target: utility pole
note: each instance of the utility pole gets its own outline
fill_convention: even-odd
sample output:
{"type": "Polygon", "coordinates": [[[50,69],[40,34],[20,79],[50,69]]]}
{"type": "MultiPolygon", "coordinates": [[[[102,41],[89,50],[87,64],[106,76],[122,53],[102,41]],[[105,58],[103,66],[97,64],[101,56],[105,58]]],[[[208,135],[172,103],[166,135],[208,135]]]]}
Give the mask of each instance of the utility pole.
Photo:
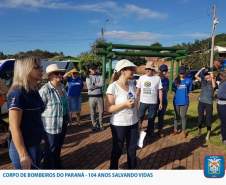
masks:
{"type": "Polygon", "coordinates": [[[108,21],[109,23],[109,19],[106,19],[104,22],[104,24],[101,28],[101,37],[104,41],[104,35],[106,24],[108,21]]]}
{"type": "Polygon", "coordinates": [[[215,34],[216,26],[219,22],[217,17],[216,16],[216,5],[213,5],[213,11],[212,16],[213,14],[212,19],[212,31],[211,35],[212,39],[211,38],[212,42],[211,45],[211,49],[210,64],[210,69],[213,70],[213,60],[214,50],[214,46],[215,34]]]}
{"type": "Polygon", "coordinates": [[[104,40],[104,28],[102,26],[101,31],[101,39],[104,40]]]}

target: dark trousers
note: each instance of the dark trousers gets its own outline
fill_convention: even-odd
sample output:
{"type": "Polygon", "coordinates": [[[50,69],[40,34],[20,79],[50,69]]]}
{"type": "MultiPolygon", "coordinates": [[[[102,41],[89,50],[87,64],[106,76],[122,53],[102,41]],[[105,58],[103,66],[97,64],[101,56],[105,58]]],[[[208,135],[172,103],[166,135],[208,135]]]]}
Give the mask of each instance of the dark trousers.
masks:
{"type": "Polygon", "coordinates": [[[118,169],[118,165],[119,159],[123,151],[124,141],[126,141],[127,155],[128,170],[129,169],[135,169],[137,164],[136,153],[138,137],[138,123],[131,126],[119,126],[111,125],[112,139],[113,140],[112,145],[112,149],[110,165],[110,169],[118,169]]]}
{"type": "Polygon", "coordinates": [[[147,135],[150,135],[154,133],[154,123],[157,112],[157,108],[158,104],[148,104],[140,102],[139,113],[140,122],[142,123],[145,116],[146,110],[148,110],[148,122],[147,135]]]}
{"type": "Polygon", "coordinates": [[[62,132],[57,134],[52,134],[46,133],[45,136],[45,149],[44,164],[44,168],[49,169],[62,169],[60,155],[66,133],[67,128],[68,120],[65,116],[63,120],[62,132]]]}
{"type": "Polygon", "coordinates": [[[45,136],[45,147],[44,164],[44,168],[47,169],[59,169],[60,167],[60,158],[61,144],[60,146],[61,140],[61,133],[57,134],[52,134],[46,133],[45,136]]]}
{"type": "Polygon", "coordinates": [[[209,104],[205,103],[199,101],[198,108],[198,118],[199,128],[202,128],[202,124],[205,123],[206,123],[207,129],[209,132],[211,129],[212,120],[213,108],[213,104],[209,104]]]}
{"type": "Polygon", "coordinates": [[[163,104],[162,109],[160,110],[158,110],[158,129],[161,130],[162,130],[164,123],[164,116],[167,108],[167,104],[163,104]]]}
{"type": "Polygon", "coordinates": [[[221,121],[221,130],[222,140],[225,141],[226,141],[226,105],[221,105],[217,104],[217,109],[220,121],[221,121]]]}

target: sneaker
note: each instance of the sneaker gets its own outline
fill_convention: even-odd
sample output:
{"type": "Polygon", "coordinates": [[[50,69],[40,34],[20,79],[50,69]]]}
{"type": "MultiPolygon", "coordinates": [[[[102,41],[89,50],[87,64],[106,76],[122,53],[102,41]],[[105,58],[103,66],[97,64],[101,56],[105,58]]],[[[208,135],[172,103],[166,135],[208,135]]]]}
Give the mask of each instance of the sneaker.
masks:
{"type": "Polygon", "coordinates": [[[205,141],[209,141],[210,137],[210,131],[208,131],[205,139],[207,140],[205,141]]]}
{"type": "Polygon", "coordinates": [[[158,133],[158,137],[162,138],[163,136],[164,138],[164,134],[161,129],[160,131],[159,129],[158,133]]]}
{"type": "Polygon", "coordinates": [[[174,135],[178,134],[178,130],[176,129],[174,129],[173,135],[174,135]]]}
{"type": "Polygon", "coordinates": [[[103,131],[104,129],[105,128],[102,127],[98,128],[98,131],[103,131]]]}
{"type": "Polygon", "coordinates": [[[97,131],[97,128],[96,127],[92,127],[92,131],[95,132],[97,131]]]}
{"type": "Polygon", "coordinates": [[[179,128],[177,131],[178,134],[182,132],[181,128],[180,130],[179,128]]]}

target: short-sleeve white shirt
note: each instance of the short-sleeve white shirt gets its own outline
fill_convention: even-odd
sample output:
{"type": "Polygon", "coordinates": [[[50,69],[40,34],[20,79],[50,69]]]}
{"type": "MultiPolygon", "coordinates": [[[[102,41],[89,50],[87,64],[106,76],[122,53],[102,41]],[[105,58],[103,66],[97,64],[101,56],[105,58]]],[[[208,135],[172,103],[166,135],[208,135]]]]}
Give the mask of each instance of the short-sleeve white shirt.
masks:
{"type": "MultiPolygon", "coordinates": [[[[137,123],[138,121],[138,112],[137,107],[134,107],[130,109],[124,109],[117,112],[112,113],[112,115],[110,121],[111,124],[117,126],[130,126],[137,123]]],[[[130,82],[129,85],[129,91],[127,91],[123,89],[115,82],[113,82],[113,83],[109,85],[107,89],[106,94],[110,94],[114,96],[115,100],[115,105],[120,104],[126,101],[127,101],[128,95],[129,92],[133,94],[133,95],[136,100],[136,88],[133,82],[130,82]]]]}
{"type": "Polygon", "coordinates": [[[137,88],[139,88],[141,89],[140,98],[140,102],[148,104],[157,104],[158,100],[158,95],[159,89],[163,89],[162,88],[161,78],[158,76],[152,76],[142,75],[138,80],[137,84],[137,88]]]}

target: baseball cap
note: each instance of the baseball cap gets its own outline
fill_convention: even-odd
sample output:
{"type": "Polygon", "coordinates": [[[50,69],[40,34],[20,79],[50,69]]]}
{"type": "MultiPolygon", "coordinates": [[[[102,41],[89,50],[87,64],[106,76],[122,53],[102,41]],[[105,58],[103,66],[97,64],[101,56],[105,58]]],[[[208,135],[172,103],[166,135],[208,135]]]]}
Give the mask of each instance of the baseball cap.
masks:
{"type": "Polygon", "coordinates": [[[179,69],[179,74],[185,74],[186,72],[186,70],[184,66],[181,66],[179,69]]]}
{"type": "Polygon", "coordinates": [[[168,69],[168,66],[166,64],[162,64],[159,68],[159,69],[161,72],[166,71],[167,73],[168,69]]]}

